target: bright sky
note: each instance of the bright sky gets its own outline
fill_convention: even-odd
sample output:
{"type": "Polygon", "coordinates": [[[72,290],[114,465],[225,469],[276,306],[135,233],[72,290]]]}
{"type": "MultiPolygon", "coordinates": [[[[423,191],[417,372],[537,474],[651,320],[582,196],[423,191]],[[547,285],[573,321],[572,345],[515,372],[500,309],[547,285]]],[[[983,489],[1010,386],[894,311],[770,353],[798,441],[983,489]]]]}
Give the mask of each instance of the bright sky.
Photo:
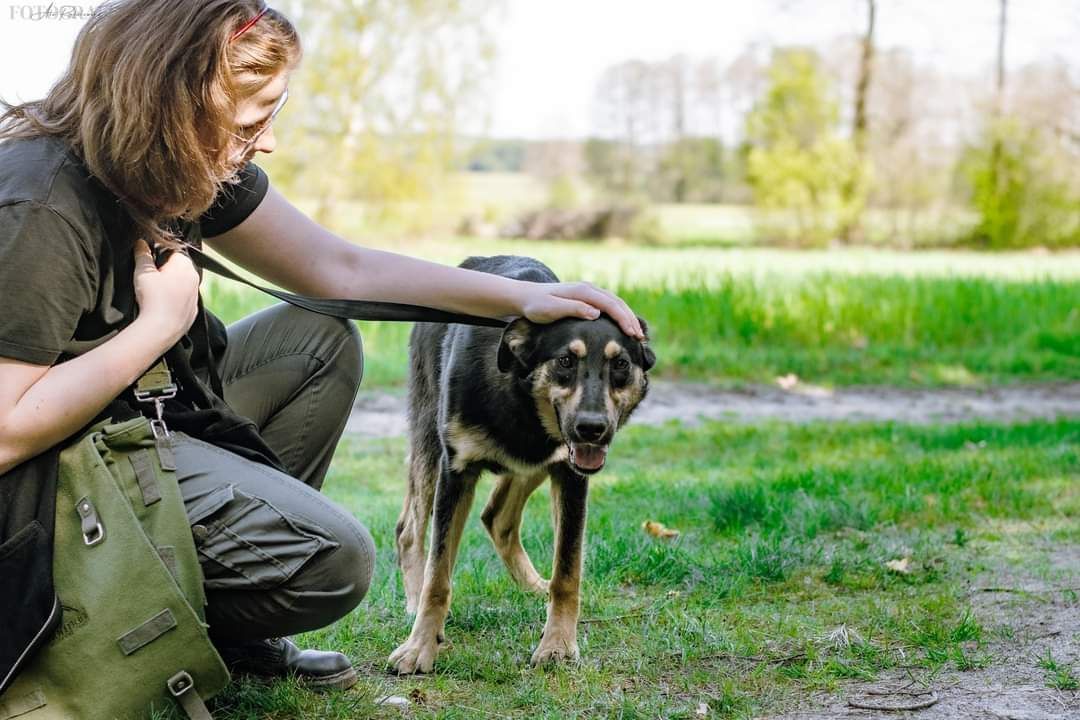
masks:
{"type": "MultiPolygon", "coordinates": [[[[607,66],[631,58],[655,61],[680,53],[729,61],[752,41],[825,45],[838,36],[858,32],[864,25],[866,0],[507,0],[507,14],[500,41],[500,62],[491,105],[491,134],[506,137],[584,136],[590,131],[591,101],[596,82],[607,66]]],[[[998,0],[878,0],[877,40],[880,46],[908,47],[919,61],[968,74],[984,73],[989,79],[995,51],[998,0]]],[[[9,101],[40,98],[67,64],[70,47],[82,22],[71,18],[33,19],[49,2],[0,0],[0,96],[9,101]]],[[[1060,56],[1080,72],[1080,3],[1070,0],[1010,0],[1007,57],[1010,66],[1060,56]]],[[[92,8],[96,1],[64,6],[92,8]]]]}

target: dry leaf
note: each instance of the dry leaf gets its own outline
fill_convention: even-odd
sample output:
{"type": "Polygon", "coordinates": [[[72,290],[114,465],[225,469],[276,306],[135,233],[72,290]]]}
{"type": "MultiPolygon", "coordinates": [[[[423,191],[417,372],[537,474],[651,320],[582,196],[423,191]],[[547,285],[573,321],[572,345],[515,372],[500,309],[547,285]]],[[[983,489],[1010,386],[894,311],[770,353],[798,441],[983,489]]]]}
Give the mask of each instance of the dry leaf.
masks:
{"type": "Polygon", "coordinates": [[[905,557],[901,559],[887,561],[885,564],[888,569],[899,574],[910,574],[914,571],[911,566],[911,557],[905,557]]]}
{"type": "Polygon", "coordinates": [[[650,535],[657,538],[666,539],[671,539],[679,536],[679,531],[665,527],[662,523],[655,521],[646,521],[642,524],[642,528],[650,535]]]}
{"type": "Polygon", "coordinates": [[[788,390],[794,389],[799,383],[799,377],[793,373],[786,374],[788,375],[776,377],[776,383],[781,389],[788,390]]]}

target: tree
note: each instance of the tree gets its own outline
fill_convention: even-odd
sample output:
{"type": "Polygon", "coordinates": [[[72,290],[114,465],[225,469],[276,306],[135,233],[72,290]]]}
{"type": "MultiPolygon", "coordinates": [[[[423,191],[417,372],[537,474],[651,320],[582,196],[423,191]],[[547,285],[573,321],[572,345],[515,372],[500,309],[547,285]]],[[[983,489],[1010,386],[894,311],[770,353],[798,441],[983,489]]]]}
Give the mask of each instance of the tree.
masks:
{"type": "Polygon", "coordinates": [[[479,116],[482,91],[493,68],[495,53],[493,22],[502,0],[410,0],[281,0],[282,9],[296,22],[304,44],[304,59],[292,82],[296,97],[278,123],[278,133],[288,140],[265,162],[277,183],[317,202],[316,216],[324,222],[340,199],[353,198],[379,203],[430,199],[446,185],[442,176],[453,166],[456,131],[479,116]]]}
{"type": "Polygon", "coordinates": [[[865,189],[854,195],[844,191],[847,184],[857,184],[858,162],[853,143],[839,135],[839,112],[817,54],[808,49],[783,49],[775,52],[769,71],[769,87],[748,116],[746,133],[749,146],[747,173],[757,205],[774,213],[766,217],[786,216],[782,222],[768,222],[763,229],[787,241],[800,244],[821,245],[832,239],[860,212],[865,201],[865,189]]]}

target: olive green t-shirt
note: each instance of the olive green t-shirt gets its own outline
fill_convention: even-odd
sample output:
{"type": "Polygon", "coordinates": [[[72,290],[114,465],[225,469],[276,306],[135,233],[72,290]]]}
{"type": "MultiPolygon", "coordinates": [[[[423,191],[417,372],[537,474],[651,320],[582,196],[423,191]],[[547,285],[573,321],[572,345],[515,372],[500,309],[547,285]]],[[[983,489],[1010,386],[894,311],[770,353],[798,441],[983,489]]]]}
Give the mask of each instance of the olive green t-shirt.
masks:
{"type": "MultiPolygon", "coordinates": [[[[127,216],[115,196],[96,180],[63,140],[42,137],[0,141],[0,356],[38,365],[53,365],[88,351],[113,337],[133,319],[135,312],[133,241],[127,216]]],[[[241,173],[241,183],[227,188],[198,223],[180,223],[176,226],[188,241],[199,247],[203,238],[218,235],[238,225],[260,204],[268,189],[268,179],[262,170],[250,162],[241,173]]],[[[207,343],[215,359],[224,351],[224,332],[219,321],[206,313],[210,334],[193,331],[181,341],[190,347],[191,367],[205,378],[207,343]]],[[[198,319],[192,329],[201,329],[203,317],[198,319]]]]}

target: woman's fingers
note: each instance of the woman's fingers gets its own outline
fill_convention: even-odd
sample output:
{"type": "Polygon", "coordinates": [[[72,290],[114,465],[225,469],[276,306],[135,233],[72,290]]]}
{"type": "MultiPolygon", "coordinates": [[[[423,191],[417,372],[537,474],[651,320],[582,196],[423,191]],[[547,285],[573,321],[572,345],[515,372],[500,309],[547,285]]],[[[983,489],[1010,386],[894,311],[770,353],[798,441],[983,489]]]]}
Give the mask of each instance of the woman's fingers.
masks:
{"type": "Polygon", "coordinates": [[[572,298],[586,302],[612,317],[626,334],[639,339],[644,339],[644,334],[636,316],[625,302],[615,295],[609,292],[586,283],[577,283],[569,286],[570,292],[566,295],[572,298]]]}

